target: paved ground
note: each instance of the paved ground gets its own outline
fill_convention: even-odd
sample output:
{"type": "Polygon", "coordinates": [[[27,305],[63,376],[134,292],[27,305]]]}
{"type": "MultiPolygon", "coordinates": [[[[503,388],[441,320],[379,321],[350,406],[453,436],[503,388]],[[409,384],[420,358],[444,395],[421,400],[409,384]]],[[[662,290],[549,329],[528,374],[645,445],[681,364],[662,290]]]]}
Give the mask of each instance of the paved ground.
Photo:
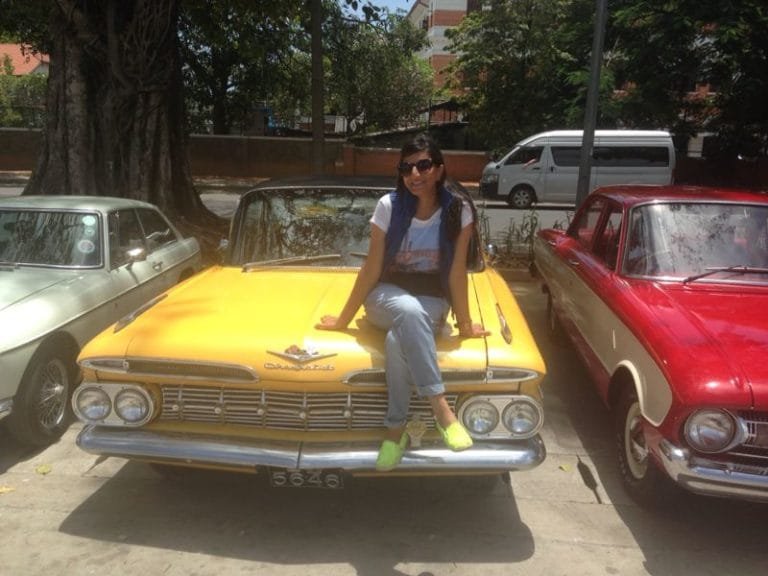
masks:
{"type": "Polygon", "coordinates": [[[686,496],[675,509],[653,514],[637,507],[622,491],[614,464],[607,416],[570,348],[552,347],[544,335],[545,301],[535,284],[515,278],[512,284],[541,347],[549,370],[545,390],[547,460],[536,470],[512,475],[511,486],[452,480],[393,479],[360,481],[339,492],[269,488],[254,477],[216,473],[198,474],[184,482],[169,482],[148,466],[112,458],[103,460],[79,451],[73,441],[80,426],[74,425],[61,441],[43,452],[24,452],[0,431],[0,574],[15,576],[53,574],[72,575],[105,574],[191,576],[231,574],[409,576],[620,575],[764,575],[768,559],[765,528],[767,506],[686,496]],[[595,480],[597,487],[591,490],[584,478],[595,480]]]}

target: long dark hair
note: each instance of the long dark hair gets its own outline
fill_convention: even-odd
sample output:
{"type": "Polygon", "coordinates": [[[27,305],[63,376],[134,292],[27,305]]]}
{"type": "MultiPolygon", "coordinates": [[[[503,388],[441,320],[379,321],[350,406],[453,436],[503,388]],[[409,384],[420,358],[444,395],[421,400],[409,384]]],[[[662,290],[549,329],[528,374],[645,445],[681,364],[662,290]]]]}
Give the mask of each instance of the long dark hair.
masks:
{"type": "MultiPolygon", "coordinates": [[[[437,183],[438,189],[444,185],[446,178],[446,171],[442,152],[436,143],[428,133],[422,133],[415,136],[410,140],[403,144],[401,149],[399,162],[401,162],[407,157],[422,151],[427,151],[434,164],[443,166],[442,174],[437,183]]],[[[397,188],[401,191],[406,189],[402,175],[398,174],[397,188]]]]}

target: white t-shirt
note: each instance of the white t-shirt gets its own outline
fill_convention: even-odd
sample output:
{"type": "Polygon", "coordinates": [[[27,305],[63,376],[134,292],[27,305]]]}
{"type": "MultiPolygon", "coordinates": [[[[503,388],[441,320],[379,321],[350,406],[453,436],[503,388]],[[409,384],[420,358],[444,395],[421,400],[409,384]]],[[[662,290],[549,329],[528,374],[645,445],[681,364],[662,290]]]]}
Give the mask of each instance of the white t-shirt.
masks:
{"type": "MultiPolygon", "coordinates": [[[[416,217],[412,218],[411,224],[395,257],[391,270],[398,272],[439,272],[439,232],[442,207],[438,209],[428,220],[421,220],[416,217]]],[[[391,196],[388,194],[379,199],[373,215],[370,222],[386,233],[391,222],[392,208],[391,196]]],[[[465,227],[473,221],[471,208],[467,202],[462,202],[461,228],[465,227]]]]}

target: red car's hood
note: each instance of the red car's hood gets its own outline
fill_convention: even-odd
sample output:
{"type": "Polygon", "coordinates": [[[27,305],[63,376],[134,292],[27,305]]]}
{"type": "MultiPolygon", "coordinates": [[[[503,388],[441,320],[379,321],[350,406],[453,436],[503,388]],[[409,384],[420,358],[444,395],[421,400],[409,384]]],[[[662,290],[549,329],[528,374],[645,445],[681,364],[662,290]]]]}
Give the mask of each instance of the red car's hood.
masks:
{"type": "Polygon", "coordinates": [[[649,340],[670,369],[689,376],[682,381],[692,383],[678,392],[698,404],[706,394],[719,394],[727,402],[729,396],[734,403],[747,401],[757,407],[768,408],[768,361],[764,358],[768,347],[768,289],[756,287],[725,288],[701,284],[674,284],[638,283],[637,290],[650,319],[646,327],[649,340]],[[738,397],[751,394],[751,399],[738,397]]]}

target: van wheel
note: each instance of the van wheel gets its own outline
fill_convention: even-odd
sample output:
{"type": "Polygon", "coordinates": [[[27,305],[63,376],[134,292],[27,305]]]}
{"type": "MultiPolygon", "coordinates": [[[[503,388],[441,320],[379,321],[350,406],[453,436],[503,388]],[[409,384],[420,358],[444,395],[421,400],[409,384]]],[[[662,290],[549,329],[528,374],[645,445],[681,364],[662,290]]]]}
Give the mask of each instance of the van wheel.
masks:
{"type": "Polygon", "coordinates": [[[522,209],[529,208],[535,200],[535,193],[529,186],[518,186],[511,191],[507,199],[507,203],[514,208],[522,209]]]}

